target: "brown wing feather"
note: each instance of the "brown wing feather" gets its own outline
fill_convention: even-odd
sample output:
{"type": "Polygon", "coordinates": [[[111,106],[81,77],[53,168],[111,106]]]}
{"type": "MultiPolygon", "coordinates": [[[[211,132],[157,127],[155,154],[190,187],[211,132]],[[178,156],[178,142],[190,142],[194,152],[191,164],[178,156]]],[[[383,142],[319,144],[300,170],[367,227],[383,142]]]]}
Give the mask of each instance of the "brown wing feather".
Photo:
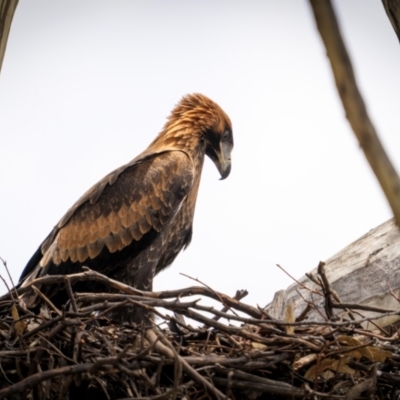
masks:
{"type": "MultiPolygon", "coordinates": [[[[135,241],[139,241],[152,229],[157,232],[161,232],[178,210],[183,200],[193,184],[193,164],[188,155],[180,151],[168,151],[163,153],[153,155],[129,164],[107,176],[85,194],[71,209],[55,228],[41,247],[43,257],[31,277],[35,277],[49,273],[56,273],[57,265],[68,260],[74,262],[78,261],[82,263],[89,259],[95,259],[106,246],[110,254],[123,249],[135,241]],[[48,271],[49,264],[53,270],[48,271]]],[[[27,271],[29,263],[21,276],[23,280],[36,266],[30,266],[31,271],[27,271]]]]}

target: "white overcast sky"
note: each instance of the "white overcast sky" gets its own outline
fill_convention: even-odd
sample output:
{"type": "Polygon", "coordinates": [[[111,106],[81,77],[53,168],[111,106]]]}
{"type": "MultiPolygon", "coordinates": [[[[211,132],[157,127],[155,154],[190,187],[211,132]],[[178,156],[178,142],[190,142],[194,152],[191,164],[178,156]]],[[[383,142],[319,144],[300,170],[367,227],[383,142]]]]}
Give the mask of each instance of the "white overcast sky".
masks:
{"type": "MultiPolygon", "coordinates": [[[[250,292],[247,302],[263,305],[270,301],[275,291],[285,288],[293,282],[274,265],[280,264],[298,278],[368,231],[392,216],[386,201],[348,125],[334,85],[330,68],[307,1],[183,1],[73,0],[66,1],[20,0],[14,17],[0,79],[0,254],[7,262],[16,281],[27,261],[52,228],[83,192],[110,171],[133,158],[149,144],[162,127],[170,111],[185,93],[201,92],[219,103],[232,119],[235,140],[232,174],[222,182],[214,165],[206,159],[196,210],[193,241],[168,270],[156,276],[155,290],[184,287],[195,284],[178,273],[197,277],[215,289],[233,295],[237,289],[247,288],[250,292]]],[[[379,0],[338,0],[334,3],[368,109],[387,150],[399,171],[400,46],[379,0]]]]}

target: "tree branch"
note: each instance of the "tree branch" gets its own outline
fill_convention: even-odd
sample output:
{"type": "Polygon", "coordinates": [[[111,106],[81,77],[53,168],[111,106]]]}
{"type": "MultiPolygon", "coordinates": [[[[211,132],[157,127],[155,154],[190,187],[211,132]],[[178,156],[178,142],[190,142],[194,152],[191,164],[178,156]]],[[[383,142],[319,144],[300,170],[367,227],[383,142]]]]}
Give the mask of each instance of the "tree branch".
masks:
{"type": "Polygon", "coordinates": [[[346,115],[365,155],[384,192],[396,219],[397,225],[400,225],[400,180],[380,141],[376,131],[369,117],[365,104],[357,86],[356,80],[350,58],[341,35],[337,20],[330,0],[310,0],[311,5],[319,32],[326,48],[331,65],[337,88],[345,110],[346,115]]]}
{"type": "Polygon", "coordinates": [[[2,65],[6,49],[9,33],[12,21],[18,2],[18,0],[0,0],[0,73],[1,71],[2,65]]]}
{"type": "Polygon", "coordinates": [[[400,2],[397,0],[382,0],[382,2],[388,17],[397,36],[400,42],[400,2]]]}

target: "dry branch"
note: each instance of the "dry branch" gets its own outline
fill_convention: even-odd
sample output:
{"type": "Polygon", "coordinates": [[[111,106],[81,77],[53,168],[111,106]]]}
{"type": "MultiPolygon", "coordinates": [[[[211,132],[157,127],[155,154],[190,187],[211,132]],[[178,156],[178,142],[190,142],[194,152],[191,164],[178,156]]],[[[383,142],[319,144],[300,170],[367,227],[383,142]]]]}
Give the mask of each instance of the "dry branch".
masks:
{"type": "Polygon", "coordinates": [[[12,20],[19,0],[0,0],[0,73],[2,66],[6,50],[9,33],[11,26],[12,20]]]}
{"type": "Polygon", "coordinates": [[[382,2],[388,17],[397,36],[400,42],[400,2],[397,0],[382,0],[382,2]]]}
{"type": "Polygon", "coordinates": [[[357,85],[353,68],[350,59],[340,32],[339,26],[330,0],[310,0],[316,23],[327,52],[331,65],[337,88],[345,110],[346,116],[352,128],[369,163],[381,186],[389,203],[395,217],[397,224],[400,225],[400,179],[394,167],[388,157],[381,143],[368,114],[367,109],[357,85]]]}

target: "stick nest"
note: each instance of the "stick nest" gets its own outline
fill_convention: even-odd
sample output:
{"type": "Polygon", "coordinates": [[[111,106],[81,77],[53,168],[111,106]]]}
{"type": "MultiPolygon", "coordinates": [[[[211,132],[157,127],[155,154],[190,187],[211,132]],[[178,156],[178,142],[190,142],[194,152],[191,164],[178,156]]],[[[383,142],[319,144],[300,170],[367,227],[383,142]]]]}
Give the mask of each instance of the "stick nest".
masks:
{"type": "MultiPolygon", "coordinates": [[[[336,302],[326,279],[317,279],[320,285],[320,295],[326,299],[323,322],[307,321],[307,311],[296,321],[289,306],[284,322],[272,319],[267,311],[247,304],[240,300],[248,293],[239,290],[233,298],[206,287],[191,287],[182,290],[144,293],[92,271],[87,270],[78,275],[45,277],[32,282],[38,294],[44,285],[57,281],[66,284],[71,300],[60,310],[56,309],[44,295],[40,312],[36,313],[24,308],[14,289],[0,299],[0,399],[191,399],[324,399],[400,399],[399,346],[400,340],[396,329],[392,327],[373,331],[364,329],[354,318],[351,308],[340,318],[332,312],[336,302]],[[145,321],[139,326],[115,323],[108,318],[110,309],[131,305],[144,308],[156,316],[145,321]],[[109,285],[116,293],[72,293],[71,282],[93,278],[109,285]],[[201,296],[211,298],[220,304],[214,307],[202,305],[201,296]]],[[[32,288],[18,289],[18,295],[32,288]]]]}

